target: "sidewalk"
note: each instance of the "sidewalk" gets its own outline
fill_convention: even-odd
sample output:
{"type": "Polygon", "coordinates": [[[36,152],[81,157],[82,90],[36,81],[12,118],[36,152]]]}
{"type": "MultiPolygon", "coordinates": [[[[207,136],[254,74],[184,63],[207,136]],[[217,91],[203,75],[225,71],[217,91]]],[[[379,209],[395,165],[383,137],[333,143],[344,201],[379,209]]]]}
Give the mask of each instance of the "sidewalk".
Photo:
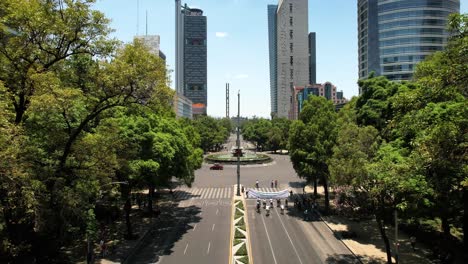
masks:
{"type": "MultiPolygon", "coordinates": [[[[322,219],[335,234],[346,246],[350,250],[364,263],[386,263],[386,256],[385,247],[376,223],[374,219],[368,220],[352,221],[344,217],[331,215],[329,216],[323,216],[322,219]],[[352,232],[357,235],[353,238],[342,238],[343,232],[352,232]]],[[[400,245],[399,252],[399,257],[400,263],[419,264],[427,264],[432,263],[429,258],[431,251],[420,243],[416,243],[416,251],[412,250],[409,240],[409,236],[400,230],[398,236],[400,245]]],[[[392,246],[392,255],[393,253],[393,247],[395,239],[394,234],[394,227],[386,227],[387,235],[392,246]]],[[[305,190],[306,194],[313,193],[313,187],[306,185],[305,190]]],[[[323,188],[320,186],[317,191],[319,194],[323,195],[323,188]]]]}
{"type": "MultiPolygon", "coordinates": [[[[120,231],[113,234],[106,242],[107,248],[107,254],[103,257],[96,258],[95,263],[106,264],[112,264],[123,263],[137,251],[146,237],[151,231],[153,226],[158,223],[160,217],[165,217],[165,212],[162,210],[170,210],[171,204],[171,200],[166,197],[162,197],[157,203],[162,212],[161,216],[150,218],[141,216],[141,210],[138,210],[138,206],[134,205],[132,207],[132,228],[133,234],[137,235],[137,239],[133,240],[127,240],[123,237],[126,230],[125,220],[123,219],[116,224],[121,227],[120,231]]],[[[99,254],[99,251],[94,251],[98,254],[99,254]]]]}

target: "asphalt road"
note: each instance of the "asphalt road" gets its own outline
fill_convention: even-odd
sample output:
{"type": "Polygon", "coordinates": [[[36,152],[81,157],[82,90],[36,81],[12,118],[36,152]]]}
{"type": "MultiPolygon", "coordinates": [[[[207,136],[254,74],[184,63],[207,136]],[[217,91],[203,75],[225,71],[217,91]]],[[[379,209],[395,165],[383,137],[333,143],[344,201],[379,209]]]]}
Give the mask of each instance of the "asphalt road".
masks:
{"type": "Polygon", "coordinates": [[[135,255],[129,263],[154,263],[163,264],[196,263],[225,263],[229,258],[229,249],[231,206],[233,191],[233,187],[225,188],[200,188],[188,189],[184,188],[175,190],[174,195],[175,199],[174,208],[170,214],[165,218],[140,250],[135,255]]]}
{"type": "MultiPolygon", "coordinates": [[[[155,230],[136,254],[130,263],[156,263],[160,264],[181,263],[228,263],[232,196],[234,192],[233,187],[237,180],[236,166],[230,165],[224,166],[224,170],[216,171],[209,170],[210,165],[206,164],[195,172],[195,181],[191,188],[181,186],[174,190],[174,209],[166,213],[155,230]]],[[[354,258],[341,242],[337,239],[324,223],[317,218],[310,221],[303,221],[302,216],[293,210],[287,211],[282,215],[274,208],[270,216],[266,217],[264,211],[260,214],[255,212],[255,200],[248,200],[247,205],[248,220],[250,231],[254,263],[258,264],[265,263],[271,264],[294,263],[306,264],[315,263],[354,263],[354,258]]],[[[241,184],[247,188],[253,188],[257,179],[262,190],[272,190],[270,186],[271,180],[278,180],[279,186],[273,190],[290,189],[295,193],[302,192],[303,181],[298,178],[287,155],[272,154],[274,161],[267,165],[241,166],[241,184]]],[[[227,145],[229,150],[235,141],[233,135],[227,145]]],[[[243,142],[244,147],[248,146],[243,142]]]]}
{"type": "Polygon", "coordinates": [[[253,256],[253,262],[257,264],[267,263],[276,264],[286,263],[291,264],[296,263],[300,264],[323,263],[358,263],[350,251],[336,238],[328,227],[320,219],[317,215],[313,215],[308,221],[304,221],[302,215],[290,206],[282,215],[278,207],[274,207],[267,217],[265,211],[262,207],[260,214],[256,212],[256,201],[250,198],[247,202],[248,206],[247,210],[253,256]]]}

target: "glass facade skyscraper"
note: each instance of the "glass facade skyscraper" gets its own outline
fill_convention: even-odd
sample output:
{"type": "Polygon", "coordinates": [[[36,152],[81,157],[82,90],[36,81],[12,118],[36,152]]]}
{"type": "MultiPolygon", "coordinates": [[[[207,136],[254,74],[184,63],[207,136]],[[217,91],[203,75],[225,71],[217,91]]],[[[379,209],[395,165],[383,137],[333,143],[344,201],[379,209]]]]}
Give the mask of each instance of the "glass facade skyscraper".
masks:
{"type": "Polygon", "coordinates": [[[416,63],[423,60],[433,52],[443,50],[447,42],[448,33],[445,27],[450,13],[460,13],[460,0],[358,0],[358,35],[359,57],[359,78],[365,78],[373,71],[378,75],[382,75],[391,80],[411,80],[416,63]]]}
{"type": "Polygon", "coordinates": [[[276,57],[277,49],[277,37],[276,33],[277,23],[276,13],[278,5],[268,5],[268,35],[269,45],[270,79],[270,90],[271,112],[276,114],[278,110],[277,103],[277,55],[276,57]]]}

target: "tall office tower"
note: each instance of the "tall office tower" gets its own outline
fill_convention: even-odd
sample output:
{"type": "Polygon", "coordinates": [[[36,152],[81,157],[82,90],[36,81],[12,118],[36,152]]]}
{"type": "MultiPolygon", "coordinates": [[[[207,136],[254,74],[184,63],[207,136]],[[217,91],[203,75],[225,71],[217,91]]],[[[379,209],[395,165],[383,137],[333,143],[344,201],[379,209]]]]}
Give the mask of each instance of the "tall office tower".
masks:
{"type": "Polygon", "coordinates": [[[311,32],[308,36],[309,46],[309,84],[316,84],[316,34],[315,32],[311,32]]]}
{"type": "Polygon", "coordinates": [[[180,0],[176,0],[176,91],[191,100],[194,115],[207,113],[207,19],[202,10],[195,8],[190,8],[186,5],[181,8],[180,0]]]}
{"type": "Polygon", "coordinates": [[[274,113],[276,114],[278,110],[277,105],[277,46],[276,44],[277,38],[276,34],[277,26],[276,14],[278,5],[267,5],[268,15],[268,29],[269,51],[270,78],[270,91],[271,111],[272,115],[274,113]]]}
{"type": "Polygon", "coordinates": [[[449,14],[454,13],[459,13],[460,7],[460,0],[454,0],[358,0],[358,35],[359,57],[359,78],[365,78],[373,71],[378,75],[382,75],[391,80],[411,80],[416,64],[434,52],[442,50],[446,46],[448,35],[446,25],[449,14]]]}
{"type": "MultiPolygon", "coordinates": [[[[309,66],[308,23],[308,0],[280,0],[276,12],[276,43],[270,40],[270,50],[276,46],[276,60],[274,60],[276,68],[276,84],[272,84],[274,89],[272,93],[276,95],[276,109],[272,107],[272,115],[280,117],[293,118],[294,109],[292,107],[294,92],[294,86],[304,86],[309,84],[309,66]]],[[[271,11],[274,8],[269,6],[269,15],[271,11]]],[[[272,106],[275,105],[275,98],[273,98],[272,106]]]]}

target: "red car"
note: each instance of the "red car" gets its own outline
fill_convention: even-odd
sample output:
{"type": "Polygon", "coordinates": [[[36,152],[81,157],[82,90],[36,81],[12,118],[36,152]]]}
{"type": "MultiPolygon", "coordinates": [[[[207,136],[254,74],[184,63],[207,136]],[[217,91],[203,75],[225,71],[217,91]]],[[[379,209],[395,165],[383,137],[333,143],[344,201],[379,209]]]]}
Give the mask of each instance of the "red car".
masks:
{"type": "Polygon", "coordinates": [[[217,163],[216,163],[210,167],[210,170],[223,170],[223,166],[217,163]]]}

